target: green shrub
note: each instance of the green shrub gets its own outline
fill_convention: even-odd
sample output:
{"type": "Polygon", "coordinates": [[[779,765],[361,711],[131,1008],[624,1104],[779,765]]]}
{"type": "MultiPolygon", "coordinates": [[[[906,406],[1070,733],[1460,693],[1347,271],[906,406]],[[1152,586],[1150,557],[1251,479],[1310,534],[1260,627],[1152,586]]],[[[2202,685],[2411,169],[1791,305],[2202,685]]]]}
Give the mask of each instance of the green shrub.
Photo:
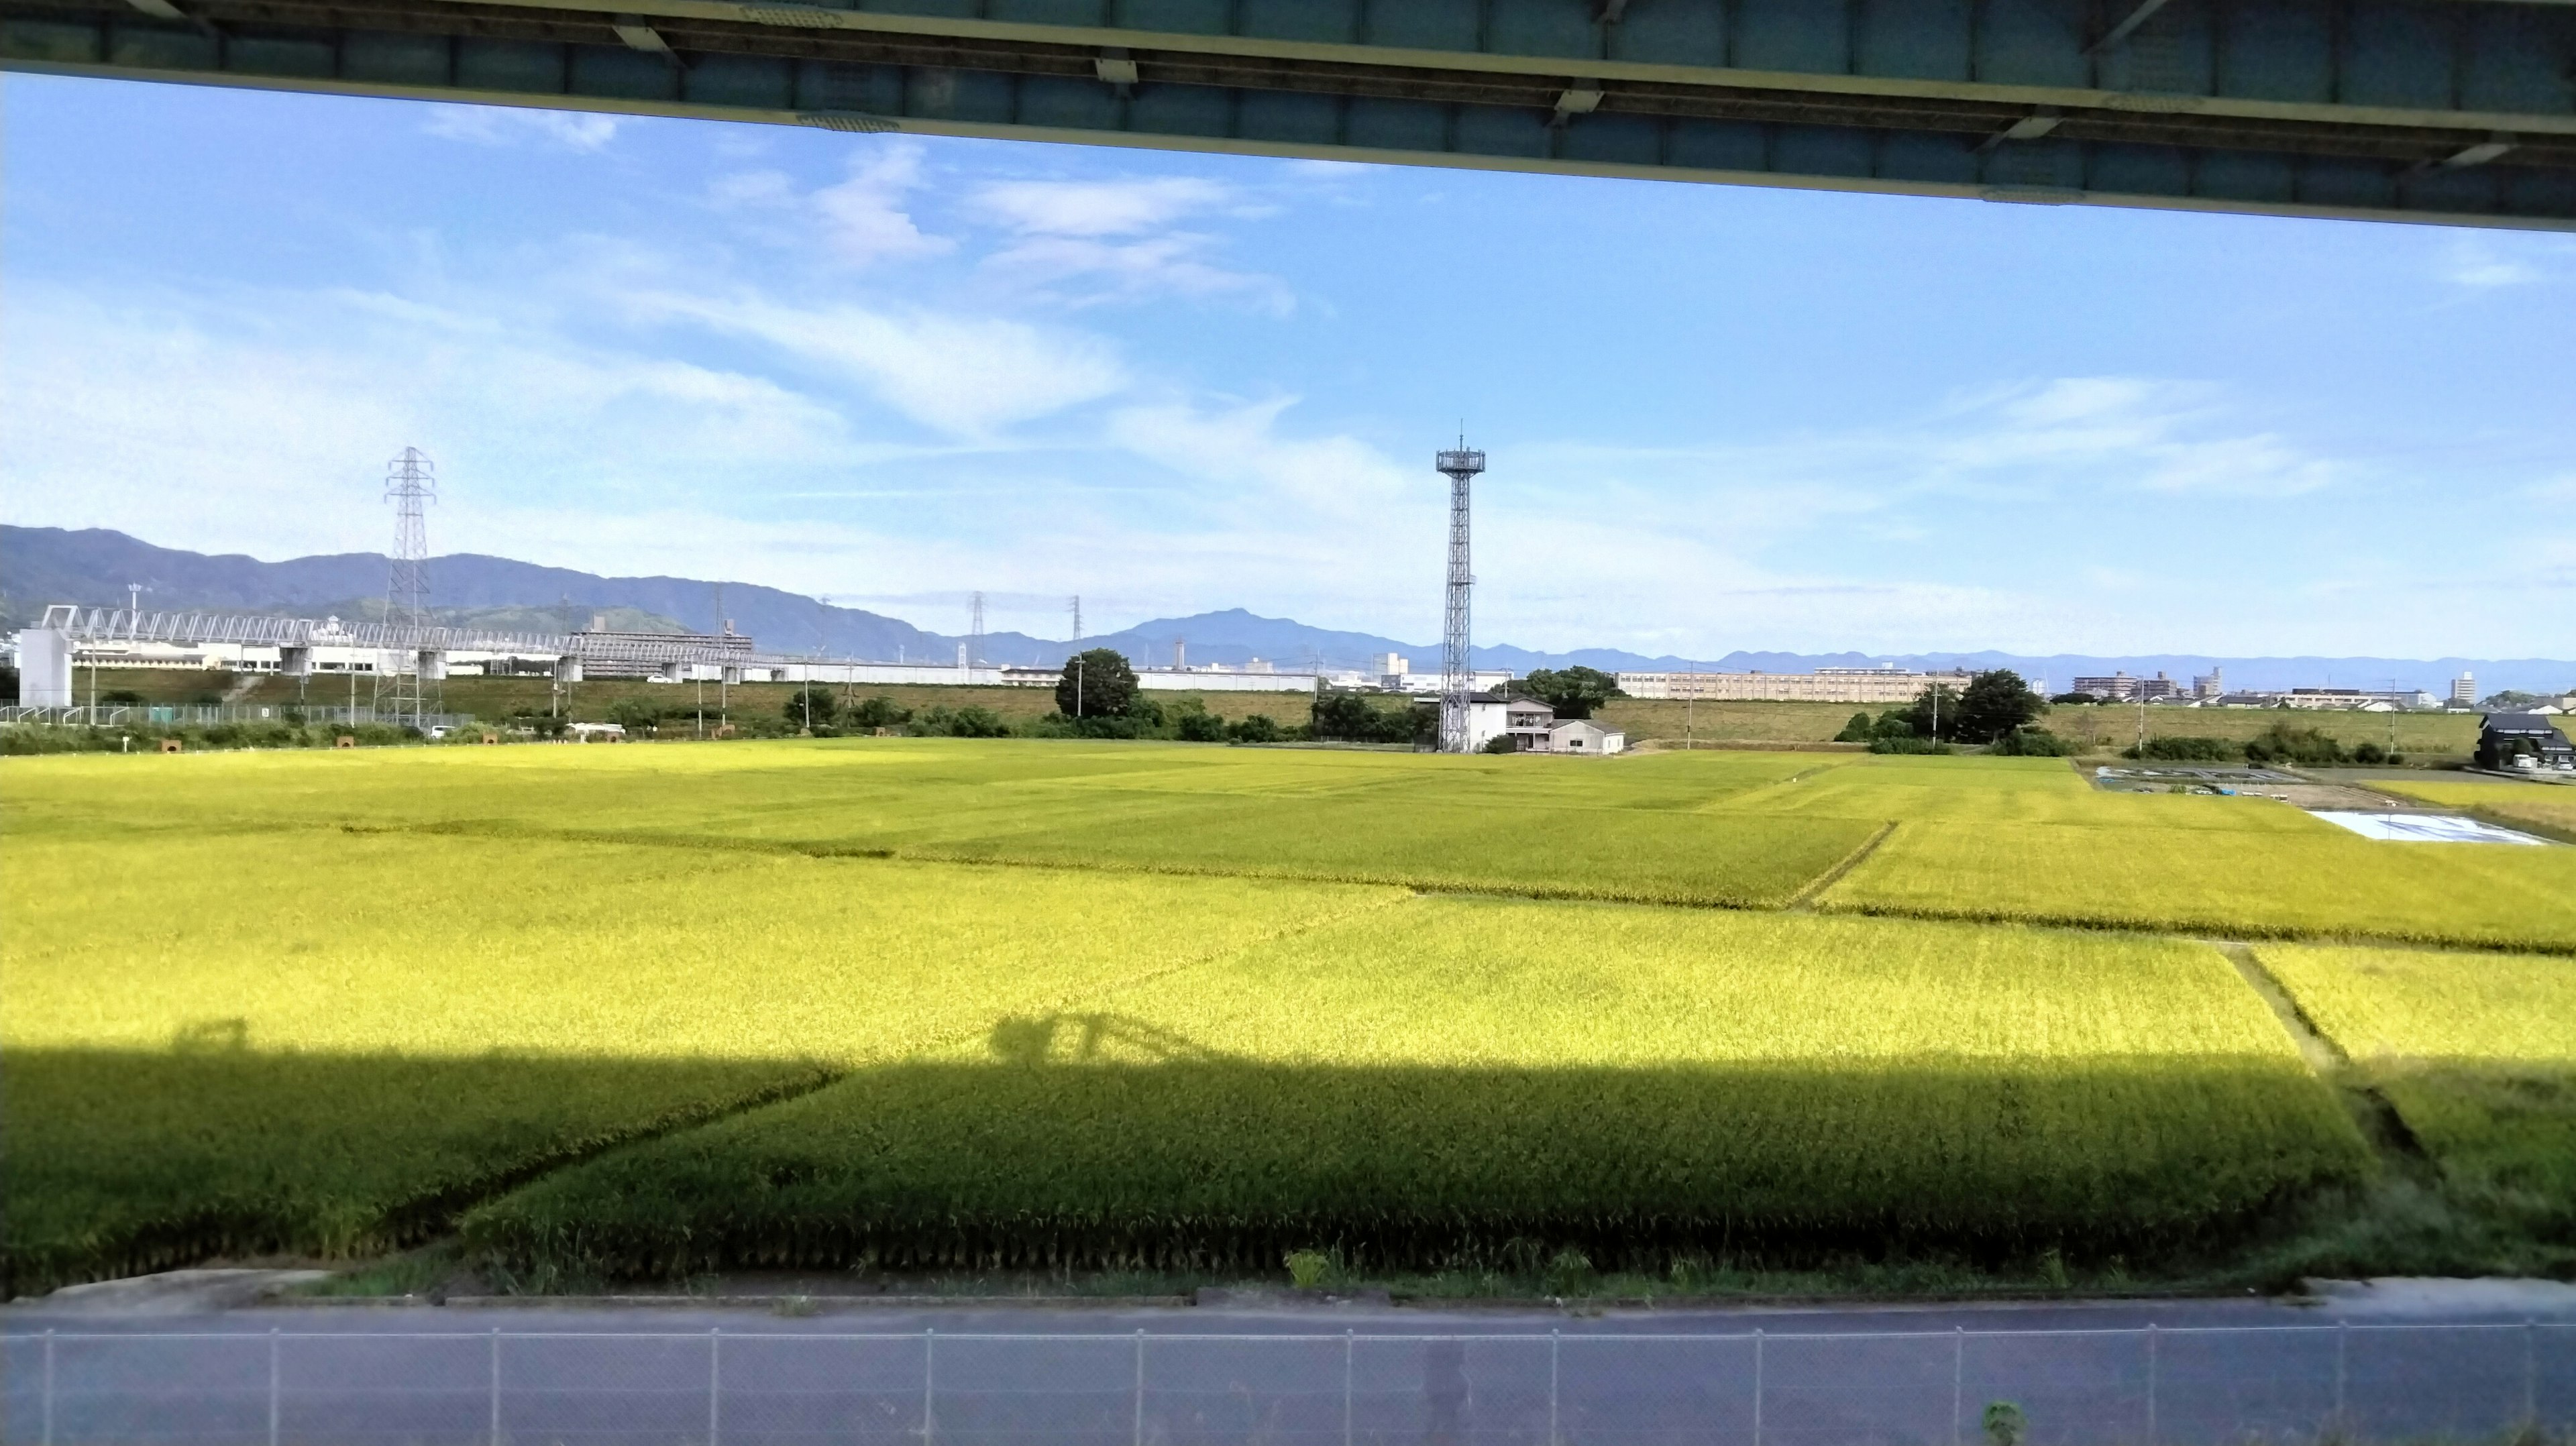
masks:
{"type": "Polygon", "coordinates": [[[849,720],[852,726],[871,729],[897,726],[909,721],[911,717],[910,711],[897,705],[890,695],[875,695],[856,704],[850,713],[849,720]]]}
{"type": "Polygon", "coordinates": [[[1327,1253],[1311,1249],[1288,1252],[1284,1262],[1290,1274],[1292,1284],[1299,1289],[1314,1289],[1324,1285],[1333,1272],[1334,1261],[1327,1253]]]}
{"type": "Polygon", "coordinates": [[[1176,719],[1177,735],[1183,741],[1214,743],[1227,741],[1228,731],[1224,720],[1201,709],[1183,713],[1176,719]]]}
{"type": "Polygon", "coordinates": [[[1989,749],[1991,753],[2004,756],[2065,757],[2074,755],[2077,750],[2073,742],[2043,728],[2023,727],[2006,732],[1997,739],[1989,749]]]}
{"type": "Polygon", "coordinates": [[[1946,755],[1955,752],[1950,744],[1941,740],[1904,735],[1879,736],[1870,743],[1870,751],[1875,754],[1946,755]]]}
{"type": "Polygon", "coordinates": [[[2347,761],[2347,755],[2337,740],[2313,727],[2294,728],[2285,722],[2275,722],[2269,729],[2243,745],[2246,758],[2254,764],[2285,763],[2297,765],[2330,765],[2347,761]]]}
{"type": "Polygon", "coordinates": [[[1285,735],[1276,720],[1265,714],[1256,713],[1237,720],[1228,726],[1227,731],[1230,740],[1237,743],[1274,743],[1282,740],[1285,735]]]}
{"type": "Polygon", "coordinates": [[[2222,738],[2185,735],[2172,735],[2149,738],[2142,749],[2134,746],[2123,751],[2122,757],[2135,759],[2183,761],[2232,762],[2244,756],[2244,745],[2222,738]]]}

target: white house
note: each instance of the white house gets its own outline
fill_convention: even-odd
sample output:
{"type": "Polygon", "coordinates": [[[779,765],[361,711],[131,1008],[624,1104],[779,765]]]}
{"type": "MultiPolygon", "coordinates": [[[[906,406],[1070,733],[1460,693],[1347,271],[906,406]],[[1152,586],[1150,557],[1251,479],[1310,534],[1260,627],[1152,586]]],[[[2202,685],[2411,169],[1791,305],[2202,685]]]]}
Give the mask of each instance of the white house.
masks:
{"type": "Polygon", "coordinates": [[[1524,699],[1497,701],[1478,699],[1469,705],[1467,746],[1470,751],[1481,751],[1496,737],[1510,737],[1514,751],[1610,754],[1625,751],[1624,733],[1603,728],[1587,720],[1557,721],[1547,703],[1524,699]]]}

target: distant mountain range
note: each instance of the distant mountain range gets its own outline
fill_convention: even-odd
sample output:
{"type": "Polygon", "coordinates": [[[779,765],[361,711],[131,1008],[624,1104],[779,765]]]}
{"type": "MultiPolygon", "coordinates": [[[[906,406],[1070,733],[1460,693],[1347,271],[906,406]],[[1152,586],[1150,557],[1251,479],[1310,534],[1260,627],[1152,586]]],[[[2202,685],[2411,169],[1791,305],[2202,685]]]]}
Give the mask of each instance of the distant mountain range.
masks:
{"type": "MultiPolygon", "coordinates": [[[[453,554],[430,561],[433,600],[441,620],[535,632],[587,627],[595,614],[620,629],[715,631],[724,616],[766,650],[879,660],[954,660],[964,637],[927,631],[896,618],[753,584],[667,577],[609,577],[478,554],[453,554]]],[[[212,555],[154,546],[117,531],[0,526],[0,615],[11,628],[33,621],[47,602],[123,607],[129,584],[142,584],[146,609],[192,608],[360,617],[382,612],[387,559],[371,552],[317,556],[268,563],[240,554],[212,555]]],[[[1715,659],[1689,659],[1596,648],[1552,653],[1496,644],[1473,649],[1477,666],[1515,671],[1583,664],[1609,671],[1748,670],[1803,673],[1819,667],[2010,668],[2061,690],[2076,675],[2167,673],[2180,680],[2221,667],[2230,687],[2273,688],[2322,685],[2419,687],[2445,695],[2452,676],[2473,671],[2481,695],[2504,689],[2552,693],[2576,687],[2576,663],[2567,660],[2438,658],[2017,655],[1998,652],[1887,654],[1736,651],[1715,659]]],[[[1141,664],[1168,665],[1180,640],[1192,664],[1270,660],[1284,667],[1362,668],[1387,651],[1405,655],[1419,672],[1437,667],[1437,646],[1262,617],[1238,608],[1146,622],[1114,633],[1067,641],[1005,631],[985,635],[986,662],[1052,666],[1082,647],[1113,647],[1141,664]]]]}

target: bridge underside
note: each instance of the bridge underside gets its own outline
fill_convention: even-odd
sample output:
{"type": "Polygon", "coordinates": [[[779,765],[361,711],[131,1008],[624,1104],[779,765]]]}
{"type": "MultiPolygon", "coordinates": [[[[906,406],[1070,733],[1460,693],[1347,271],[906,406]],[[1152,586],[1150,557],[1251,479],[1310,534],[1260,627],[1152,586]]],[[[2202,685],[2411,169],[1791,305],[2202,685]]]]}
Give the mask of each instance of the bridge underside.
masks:
{"type": "Polygon", "coordinates": [[[17,70],[911,132],[1954,196],[2576,229],[2576,4],[2553,0],[847,0],[838,5],[679,0],[0,0],[0,65],[17,70]]]}

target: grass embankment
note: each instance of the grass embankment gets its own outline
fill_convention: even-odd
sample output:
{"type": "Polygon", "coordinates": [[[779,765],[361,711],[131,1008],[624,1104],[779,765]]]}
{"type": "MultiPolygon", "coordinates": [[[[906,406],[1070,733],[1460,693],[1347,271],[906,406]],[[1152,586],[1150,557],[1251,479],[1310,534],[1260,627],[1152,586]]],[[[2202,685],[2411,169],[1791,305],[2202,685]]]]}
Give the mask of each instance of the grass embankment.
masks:
{"type": "MultiPolygon", "coordinates": [[[[1595,715],[1604,726],[1625,731],[1634,740],[1791,743],[1831,741],[1857,711],[1877,713],[1898,705],[1620,699],[1611,700],[1595,715]]],[[[2203,736],[2242,742],[2283,721],[2331,736],[2348,751],[2365,742],[2389,746],[2391,716],[2350,712],[2152,707],[2146,710],[2146,736],[2203,736]]],[[[1032,721],[1054,710],[1051,689],[1001,686],[834,685],[834,697],[890,696],[906,710],[983,706],[1010,722],[1032,721]]],[[[702,691],[710,728],[719,718],[720,694],[714,686],[594,679],[573,686],[566,716],[600,722],[619,701],[642,701],[668,710],[695,709],[702,691]]],[[[548,679],[459,677],[443,683],[443,706],[493,722],[520,712],[547,714],[554,695],[548,679]]],[[[132,690],[154,704],[210,702],[236,679],[234,674],[195,670],[103,669],[100,690],[132,690]]],[[[2096,752],[2115,753],[2137,741],[2138,709],[2120,705],[2063,705],[2052,708],[2039,724],[2096,752]]],[[[2394,714],[2397,749],[2415,756],[2467,755],[2476,745],[2477,714],[2394,714]]],[[[1311,700],[1301,693],[1150,693],[1166,706],[1189,697],[1228,721],[1261,712],[1284,724],[1304,721],[1311,700]]],[[[778,718],[800,685],[753,683],[727,689],[731,709],[741,717],[778,718]]],[[[274,707],[298,702],[299,688],[291,679],[270,676],[259,678],[241,702],[274,707]]],[[[346,678],[315,678],[301,693],[313,705],[342,706],[350,699],[346,678]]],[[[83,669],[75,687],[79,702],[88,699],[88,672],[83,669]]],[[[360,678],[356,696],[362,707],[370,699],[368,679],[360,678]]]]}
{"type": "MultiPolygon", "coordinates": [[[[599,678],[572,685],[563,703],[565,716],[581,721],[605,721],[618,702],[640,702],[678,714],[703,710],[707,728],[714,729],[728,712],[736,720],[785,718],[788,702],[801,692],[803,684],[745,683],[722,689],[712,683],[665,684],[599,678]]],[[[1042,687],[841,684],[817,685],[816,692],[829,692],[836,702],[886,696],[915,714],[934,708],[984,707],[1011,723],[1033,721],[1056,711],[1052,689],[1042,687]]],[[[539,677],[489,678],[458,675],[441,684],[440,702],[447,711],[473,714],[484,721],[501,721],[521,712],[544,716],[557,701],[550,680],[539,677]]],[[[1229,721],[1259,712],[1284,725],[1306,721],[1312,696],[1294,692],[1154,692],[1146,695],[1167,706],[1194,697],[1210,712],[1229,721]]],[[[294,704],[300,695],[293,679],[263,677],[243,702],[270,706],[294,704]]],[[[315,678],[304,699],[316,705],[343,706],[348,702],[347,680],[315,678]]],[[[134,686],[121,680],[151,677],[154,670],[106,670],[101,687],[134,686]]],[[[203,684],[169,699],[146,692],[149,701],[193,701],[203,684]]],[[[356,696],[361,707],[369,703],[368,681],[361,677],[356,696]]],[[[214,676],[203,674],[163,674],[162,688],[173,689],[167,678],[214,676]]],[[[687,726],[676,720],[664,726],[676,730],[687,726]]]]}
{"type": "Polygon", "coordinates": [[[465,1239],[519,1270],[659,1275],[751,1266],[1271,1268],[1287,1249],[1323,1248],[1372,1270],[1504,1258],[1516,1241],[1577,1248],[1596,1264],[1652,1268],[1726,1240],[1881,1250],[1923,1241],[2020,1253],[2079,1237],[2094,1247],[2201,1235],[2321,1183],[2356,1179],[2367,1166],[2361,1138],[2215,950],[2176,942],[1807,917],[1425,899],[1092,996],[1074,1008],[1000,1017],[971,1045],[859,1073],[822,1092],[563,1172],[468,1216],[465,1239]]]}
{"type": "Polygon", "coordinates": [[[2511,1237],[2550,1240],[2558,1269],[2576,1269],[2576,960],[2542,956],[2469,956],[2410,950],[2264,946],[2257,955],[2319,1031],[2348,1058],[2358,1080],[2384,1097],[2434,1164],[2452,1204],[2511,1237]]]}

